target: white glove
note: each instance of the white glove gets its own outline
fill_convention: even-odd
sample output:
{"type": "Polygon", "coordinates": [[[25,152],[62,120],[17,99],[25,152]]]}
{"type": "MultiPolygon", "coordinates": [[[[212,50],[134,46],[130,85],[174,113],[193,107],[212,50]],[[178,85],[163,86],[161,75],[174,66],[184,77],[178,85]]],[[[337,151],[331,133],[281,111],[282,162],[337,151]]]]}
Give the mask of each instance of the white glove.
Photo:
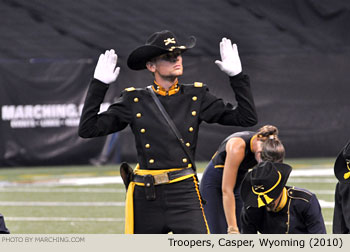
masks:
{"type": "Polygon", "coordinates": [[[105,54],[101,54],[97,63],[94,74],[94,78],[106,84],[109,84],[115,81],[119,75],[120,67],[116,67],[118,57],[114,50],[112,49],[110,50],[106,50],[105,54]]]}
{"type": "Polygon", "coordinates": [[[224,37],[220,43],[220,49],[221,59],[222,61],[217,60],[216,59],[215,64],[217,64],[220,69],[220,70],[224,72],[230,76],[234,76],[242,72],[242,68],[241,63],[238,52],[237,45],[235,44],[231,44],[231,40],[224,37]]]}

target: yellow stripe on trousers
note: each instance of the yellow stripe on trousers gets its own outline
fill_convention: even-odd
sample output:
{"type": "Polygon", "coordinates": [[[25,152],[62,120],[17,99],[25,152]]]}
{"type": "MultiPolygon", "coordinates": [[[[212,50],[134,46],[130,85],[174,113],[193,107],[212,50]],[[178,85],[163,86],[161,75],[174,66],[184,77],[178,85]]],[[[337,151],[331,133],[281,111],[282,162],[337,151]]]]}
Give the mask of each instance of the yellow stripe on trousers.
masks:
{"type": "Polygon", "coordinates": [[[200,209],[201,207],[202,212],[206,227],[207,231],[207,234],[210,234],[210,232],[208,224],[205,216],[204,209],[202,203],[201,197],[198,185],[198,182],[195,176],[193,176],[196,190],[199,200],[200,204],[200,209]]]}

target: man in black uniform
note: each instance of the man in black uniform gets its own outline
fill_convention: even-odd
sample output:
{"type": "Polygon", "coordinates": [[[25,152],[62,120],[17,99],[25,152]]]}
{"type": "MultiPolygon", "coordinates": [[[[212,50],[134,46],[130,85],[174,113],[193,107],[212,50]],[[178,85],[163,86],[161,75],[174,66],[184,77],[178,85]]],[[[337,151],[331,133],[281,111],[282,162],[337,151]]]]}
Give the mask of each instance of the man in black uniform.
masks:
{"type": "Polygon", "coordinates": [[[333,219],[333,234],[350,234],[350,140],[342,150],[339,154],[335,162],[334,168],[334,172],[338,182],[336,186],[335,195],[335,203],[333,219]]]}
{"type": "Polygon", "coordinates": [[[237,46],[228,39],[224,38],[220,44],[221,61],[214,62],[229,76],[230,83],[238,103],[236,107],[212,95],[204,84],[197,82],[193,84],[180,84],[177,78],[183,74],[182,53],[191,48],[195,45],[195,38],[191,37],[188,43],[184,45],[179,44],[173,33],[169,31],[161,31],[151,35],[144,46],[136,48],[130,55],[127,62],[129,67],[134,70],[148,69],[154,76],[155,80],[149,87],[137,89],[131,87],[123,91],[118,101],[110,106],[106,112],[98,114],[100,106],[108,89],[108,85],[116,80],[119,73],[119,67],[116,68],[117,56],[113,50],[106,51],[99,59],[88,91],[81,118],[79,129],[79,135],[84,138],[101,136],[122,130],[129,124],[135,137],[138,159],[138,164],[134,171],[133,179],[127,189],[125,233],[209,233],[209,231],[204,214],[194,167],[193,158],[196,147],[199,126],[202,121],[227,125],[252,126],[258,122],[249,82],[248,76],[241,73],[242,69],[238,53],[237,46]],[[158,106],[157,101],[161,104],[179,132],[175,131],[158,106]]]}
{"type": "Polygon", "coordinates": [[[323,218],[318,200],[314,194],[304,189],[285,186],[292,169],[289,165],[282,163],[262,162],[248,173],[243,180],[241,190],[241,196],[244,202],[244,208],[241,215],[242,233],[256,234],[258,232],[264,234],[325,234],[326,232],[323,218]]]}

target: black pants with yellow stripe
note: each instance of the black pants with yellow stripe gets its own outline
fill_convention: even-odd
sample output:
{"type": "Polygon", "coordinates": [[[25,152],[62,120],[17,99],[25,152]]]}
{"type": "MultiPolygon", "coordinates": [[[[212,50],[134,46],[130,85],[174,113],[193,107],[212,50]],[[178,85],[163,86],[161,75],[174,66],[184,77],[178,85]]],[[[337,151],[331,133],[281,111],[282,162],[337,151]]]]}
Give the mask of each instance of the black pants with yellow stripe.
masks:
{"type": "Polygon", "coordinates": [[[136,185],[134,192],[134,234],[165,234],[171,232],[175,234],[207,234],[209,231],[204,214],[203,208],[199,193],[197,180],[193,177],[174,183],[157,185],[155,186],[156,196],[156,200],[146,200],[145,191],[145,187],[136,185]]]}

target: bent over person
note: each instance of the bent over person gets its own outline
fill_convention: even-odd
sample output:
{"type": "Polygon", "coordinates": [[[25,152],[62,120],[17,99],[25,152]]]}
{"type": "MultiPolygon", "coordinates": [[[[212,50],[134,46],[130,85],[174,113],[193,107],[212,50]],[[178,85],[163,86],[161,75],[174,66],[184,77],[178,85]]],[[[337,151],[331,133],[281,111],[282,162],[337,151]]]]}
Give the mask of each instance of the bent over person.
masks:
{"type": "Polygon", "coordinates": [[[334,173],[338,181],[336,185],[335,196],[335,202],[333,218],[333,225],[332,229],[334,234],[350,234],[350,140],[343,148],[338,155],[334,165],[334,173]]]}
{"type": "Polygon", "coordinates": [[[264,234],[325,234],[326,230],[319,202],[316,195],[305,189],[286,186],[292,167],[284,163],[260,162],[256,167],[246,174],[241,187],[241,196],[244,202],[244,207],[241,214],[242,234],[255,234],[258,232],[264,234]]]}
{"type": "Polygon", "coordinates": [[[141,88],[128,88],[122,92],[120,98],[104,112],[99,114],[99,108],[108,89],[108,85],[116,80],[120,70],[117,66],[117,56],[113,50],[108,50],[100,56],[87,95],[83,109],[79,129],[79,135],[85,138],[101,136],[122,130],[129,124],[135,137],[137,153],[138,164],[133,173],[127,191],[125,217],[125,233],[210,233],[203,210],[203,203],[200,196],[195,168],[194,157],[196,146],[199,126],[202,121],[227,125],[251,126],[257,124],[257,117],[249,82],[248,76],[243,74],[237,48],[229,39],[223,38],[220,44],[221,61],[215,62],[223,72],[229,75],[229,80],[237,101],[237,106],[227,103],[211,94],[203,83],[196,82],[192,84],[180,84],[178,78],[183,74],[182,53],[195,46],[195,37],[190,37],[188,44],[180,44],[171,31],[161,31],[153,34],[147,39],[146,44],[135,49],[129,56],[127,63],[132,70],[141,70],[146,69],[154,75],[154,83],[145,83],[149,87],[141,88]]]}
{"type": "Polygon", "coordinates": [[[243,131],[234,133],[227,137],[221,144],[204,171],[200,184],[200,190],[206,201],[204,208],[205,213],[211,233],[220,234],[238,234],[240,226],[240,216],[243,205],[240,195],[240,186],[245,174],[259,162],[264,161],[282,162],[285,154],[284,146],[278,137],[278,130],[275,126],[269,125],[265,125],[256,132],[248,131],[243,131]]]}

